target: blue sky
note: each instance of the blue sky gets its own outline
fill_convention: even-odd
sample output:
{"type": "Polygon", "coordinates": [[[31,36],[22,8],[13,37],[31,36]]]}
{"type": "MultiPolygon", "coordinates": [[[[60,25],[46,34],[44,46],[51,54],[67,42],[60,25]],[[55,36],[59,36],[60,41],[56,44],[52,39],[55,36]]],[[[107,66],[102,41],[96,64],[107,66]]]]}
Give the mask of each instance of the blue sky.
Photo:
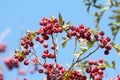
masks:
{"type": "MultiPolygon", "coordinates": [[[[7,29],[11,30],[10,31],[10,33],[4,38],[3,42],[6,42],[8,45],[7,52],[2,56],[4,57],[6,57],[7,54],[12,55],[15,49],[19,47],[19,45],[18,45],[20,37],[25,35],[25,31],[29,29],[29,30],[33,30],[33,31],[39,28],[39,21],[44,17],[49,17],[50,15],[54,15],[56,18],[60,12],[64,18],[66,22],[70,20],[72,23],[72,25],[76,25],[77,26],[80,24],[84,24],[84,25],[92,28],[93,30],[95,25],[94,22],[94,20],[95,18],[91,16],[91,13],[96,11],[93,7],[89,15],[88,13],[87,13],[85,5],[83,4],[81,0],[43,0],[5,0],[0,0],[0,34],[6,30],[7,29]]],[[[98,51],[99,54],[93,56],[95,56],[94,58],[91,56],[90,58],[92,59],[98,59],[99,57],[103,57],[107,60],[109,61],[116,60],[117,62],[117,69],[120,73],[120,67],[118,67],[120,64],[120,59],[115,51],[116,50],[112,50],[110,55],[109,56],[105,56],[101,54],[100,55],[101,51],[98,51]]],[[[109,20],[108,18],[107,18],[109,14],[110,16],[109,12],[106,12],[107,15],[103,17],[101,23],[100,21],[100,25],[101,29],[105,30],[106,34],[106,36],[111,36],[110,29],[107,24],[108,24],[109,20]]],[[[60,59],[60,63],[64,65],[68,62],[70,62],[68,59],[72,57],[67,55],[69,54],[61,54],[61,56],[57,59],[60,59]],[[65,60],[62,59],[64,58],[65,60]]],[[[39,80],[45,76],[41,75],[40,75],[37,73],[33,75],[27,75],[29,79],[30,80],[39,80]],[[39,76],[39,78],[36,77],[39,76]]],[[[109,69],[105,72],[108,74],[113,77],[116,75],[116,71],[109,69]],[[110,72],[112,71],[113,73],[110,72]]],[[[10,77],[11,73],[10,75],[6,74],[6,80],[13,80],[14,77],[16,77],[12,74],[16,74],[14,70],[13,72],[11,72],[13,77],[10,77]]],[[[70,49],[68,48],[67,47],[66,52],[70,49]]],[[[116,42],[119,42],[118,39],[116,39],[116,42]]],[[[72,44],[69,44],[69,46],[72,46],[72,44]]],[[[3,65],[1,62],[0,65],[3,65]]],[[[116,35],[119,36],[120,34],[116,35]]],[[[3,72],[6,73],[8,72],[3,72]]],[[[5,71],[7,71],[6,69],[5,71]]],[[[24,75],[23,77],[25,77],[24,75]]],[[[0,55],[1,56],[3,55],[0,55]]]]}

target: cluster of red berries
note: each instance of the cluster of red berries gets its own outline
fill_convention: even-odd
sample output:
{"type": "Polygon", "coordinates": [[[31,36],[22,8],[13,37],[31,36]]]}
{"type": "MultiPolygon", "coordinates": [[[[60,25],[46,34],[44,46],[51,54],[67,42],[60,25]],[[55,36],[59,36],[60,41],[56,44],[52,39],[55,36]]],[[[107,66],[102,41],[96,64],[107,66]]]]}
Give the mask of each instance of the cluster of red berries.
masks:
{"type": "Polygon", "coordinates": [[[103,72],[105,69],[105,67],[104,66],[100,67],[99,64],[100,66],[103,62],[103,59],[101,57],[98,61],[98,62],[95,60],[89,60],[88,62],[90,66],[91,67],[86,68],[86,72],[90,74],[90,78],[94,80],[102,80],[103,78],[103,72]]]}
{"type": "Polygon", "coordinates": [[[11,70],[14,68],[18,68],[19,66],[19,62],[13,62],[13,58],[7,58],[3,60],[5,61],[4,62],[8,69],[11,70]]]}
{"type": "Polygon", "coordinates": [[[6,47],[6,43],[0,43],[0,52],[5,52],[6,47]]]}
{"type": "Polygon", "coordinates": [[[40,25],[44,27],[37,30],[38,34],[45,35],[51,35],[53,33],[61,33],[62,32],[62,28],[60,27],[57,19],[56,18],[52,19],[44,18],[40,21],[40,25]]]}
{"type": "Polygon", "coordinates": [[[72,72],[69,80],[86,80],[88,78],[85,76],[80,72],[76,70],[72,71],[72,72]]]}
{"type": "Polygon", "coordinates": [[[68,37],[75,36],[77,39],[82,38],[87,40],[91,40],[91,35],[93,34],[88,30],[90,29],[83,27],[85,26],[81,24],[79,27],[72,26],[70,27],[71,31],[67,34],[68,37]]]}
{"type": "MultiPolygon", "coordinates": [[[[58,77],[56,78],[60,77],[59,79],[57,80],[63,80],[65,76],[63,75],[66,71],[66,69],[62,66],[59,64],[57,64],[56,69],[56,70],[55,72],[54,64],[45,64],[47,63],[43,64],[43,66],[45,69],[45,70],[41,68],[38,69],[38,72],[41,73],[45,73],[47,76],[47,80],[52,80],[53,79],[54,80],[55,75],[58,77]],[[61,77],[59,76],[63,76],[61,77]],[[54,76],[54,77],[53,78],[53,76],[54,76]]],[[[83,76],[82,73],[76,70],[73,70],[70,76],[69,75],[69,80],[74,80],[72,79],[79,80],[86,80],[86,76],[83,76]]]]}
{"type": "Polygon", "coordinates": [[[112,47],[109,42],[110,42],[111,38],[109,37],[104,38],[104,33],[105,35],[104,31],[102,31],[98,34],[101,36],[99,39],[97,34],[93,36],[97,39],[95,40],[99,40],[100,42],[100,48],[105,48],[106,50],[104,52],[105,55],[108,55],[109,54],[109,50],[113,49],[112,48],[112,47]]]}
{"type": "MultiPolygon", "coordinates": [[[[59,64],[56,65],[56,70],[55,70],[54,64],[51,64],[49,63],[49,64],[45,63],[43,64],[44,69],[40,68],[38,70],[39,73],[45,73],[47,75],[47,80],[51,80],[51,79],[54,79],[54,77],[52,77],[56,75],[58,77],[65,73],[66,71],[65,68],[59,64]],[[45,70],[44,69],[45,69],[45,70]]],[[[63,80],[61,78],[59,80],[63,80]]]]}
{"type": "MultiPolygon", "coordinates": [[[[25,52],[21,52],[17,50],[15,52],[14,58],[12,59],[12,63],[17,64],[20,62],[23,62],[24,60],[24,65],[29,65],[29,60],[25,59],[26,54],[25,56],[26,53],[25,52]]],[[[27,52],[29,51],[27,50],[23,50],[27,52]]]]}
{"type": "Polygon", "coordinates": [[[50,58],[52,59],[56,57],[55,53],[51,53],[47,50],[44,50],[43,55],[42,53],[42,57],[43,59],[50,58]]]}
{"type": "MultiPolygon", "coordinates": [[[[47,80],[54,80],[55,76],[54,78],[55,74],[58,79],[59,76],[63,76],[58,80],[63,80],[65,76],[66,75],[62,75],[66,72],[66,69],[64,67],[57,63],[55,64],[46,63],[46,59],[56,59],[56,53],[55,53],[57,45],[55,44],[57,43],[53,43],[53,45],[51,46],[48,45],[47,40],[49,40],[49,37],[52,37],[53,40],[53,34],[56,33],[62,33],[64,29],[62,28],[64,27],[60,26],[58,20],[56,18],[52,18],[48,19],[49,18],[44,18],[40,21],[40,25],[44,27],[40,28],[34,32],[27,32],[27,36],[23,37],[21,43],[22,48],[23,46],[23,51],[21,52],[16,50],[15,52],[14,59],[13,58],[12,63],[17,64],[24,61],[24,65],[28,65],[29,63],[30,62],[26,59],[25,59],[27,55],[28,55],[33,51],[32,49],[34,48],[34,44],[33,40],[35,39],[35,41],[40,42],[38,43],[42,44],[45,49],[44,51],[43,49],[42,58],[43,58],[45,62],[43,64],[40,62],[43,68],[41,68],[37,69],[39,73],[43,73],[46,74],[47,78],[47,80]],[[50,52],[51,48],[53,51],[55,52],[50,52]],[[48,48],[48,47],[51,47],[50,51],[48,48]]],[[[93,40],[95,41],[99,41],[100,43],[100,47],[106,49],[105,52],[106,55],[109,54],[109,49],[110,51],[112,47],[111,46],[109,43],[110,42],[110,38],[108,37],[105,38],[103,37],[105,33],[102,31],[99,33],[95,34],[88,28],[81,24],[79,27],[74,26],[70,26],[70,27],[67,32],[67,37],[69,38],[74,37],[78,39],[84,39],[89,42],[89,41],[93,40]],[[99,37],[100,35],[100,39],[99,37]],[[93,36],[94,35],[94,38],[93,36]]],[[[106,68],[97,67],[100,66],[98,65],[103,63],[103,59],[99,59],[99,61],[98,62],[94,60],[88,62],[90,66],[86,70],[86,72],[90,74],[90,78],[94,79],[95,80],[102,80],[103,76],[103,72],[105,69],[106,68]]],[[[82,73],[76,70],[73,70],[69,79],[70,80],[85,80],[88,78],[82,74],[82,73]]],[[[37,60],[34,60],[36,66],[37,65],[39,64],[37,60]]]]}

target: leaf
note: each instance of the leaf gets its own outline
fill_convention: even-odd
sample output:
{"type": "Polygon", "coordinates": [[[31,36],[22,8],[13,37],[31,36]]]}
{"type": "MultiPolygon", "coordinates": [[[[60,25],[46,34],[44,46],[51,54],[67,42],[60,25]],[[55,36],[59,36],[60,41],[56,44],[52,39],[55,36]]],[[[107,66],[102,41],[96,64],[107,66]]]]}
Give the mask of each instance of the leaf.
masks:
{"type": "Polygon", "coordinates": [[[71,38],[66,38],[62,43],[62,44],[63,49],[65,47],[67,43],[71,38]]]}
{"type": "Polygon", "coordinates": [[[82,56],[84,53],[83,51],[80,51],[75,54],[73,55],[76,56],[77,58],[82,56]]]}
{"type": "Polygon", "coordinates": [[[87,61],[83,61],[85,62],[80,62],[76,64],[76,67],[87,68],[91,66],[86,64],[89,62],[87,61]]]}
{"type": "Polygon", "coordinates": [[[70,67],[71,65],[68,63],[66,63],[66,66],[70,67]]]}
{"type": "Polygon", "coordinates": [[[70,69],[65,75],[64,79],[62,80],[69,80],[71,75],[72,75],[72,73],[73,69],[70,69]]]}
{"type": "Polygon", "coordinates": [[[65,24],[68,26],[72,25],[71,24],[71,21],[69,21],[65,24]]]}
{"type": "Polygon", "coordinates": [[[62,26],[64,25],[64,19],[63,19],[61,14],[59,12],[59,25],[62,26]]]}
{"type": "Polygon", "coordinates": [[[118,25],[114,25],[111,27],[112,33],[113,34],[111,35],[116,36],[120,28],[120,27],[116,26],[118,25]]]}
{"type": "Polygon", "coordinates": [[[28,30],[27,29],[27,34],[28,38],[32,41],[35,37],[37,34],[36,32],[32,32],[28,30]]]}
{"type": "Polygon", "coordinates": [[[112,61],[112,68],[116,69],[115,68],[115,61],[112,61]]]}
{"type": "Polygon", "coordinates": [[[119,54],[120,52],[120,45],[119,45],[115,43],[111,43],[111,44],[115,49],[119,54]]]}
{"type": "Polygon", "coordinates": [[[94,45],[95,41],[96,40],[92,40],[87,42],[88,49],[89,49],[94,45]]]}
{"type": "Polygon", "coordinates": [[[101,5],[94,5],[94,7],[100,9],[104,8],[104,6],[100,4],[101,5]]]}
{"type": "Polygon", "coordinates": [[[111,67],[109,63],[106,61],[104,61],[104,65],[106,68],[110,68],[111,67]]]}
{"type": "Polygon", "coordinates": [[[89,2],[85,4],[87,7],[87,11],[88,13],[92,4],[92,2],[89,2]]]}
{"type": "Polygon", "coordinates": [[[96,23],[96,25],[97,27],[99,23],[101,19],[101,18],[103,15],[105,11],[100,11],[102,12],[97,12],[92,15],[97,17],[94,22],[96,23]]]}
{"type": "Polygon", "coordinates": [[[62,37],[63,40],[66,40],[68,38],[62,37]]]}
{"type": "Polygon", "coordinates": [[[26,54],[25,56],[24,52],[20,52],[19,55],[24,58],[26,58],[26,54]]]}

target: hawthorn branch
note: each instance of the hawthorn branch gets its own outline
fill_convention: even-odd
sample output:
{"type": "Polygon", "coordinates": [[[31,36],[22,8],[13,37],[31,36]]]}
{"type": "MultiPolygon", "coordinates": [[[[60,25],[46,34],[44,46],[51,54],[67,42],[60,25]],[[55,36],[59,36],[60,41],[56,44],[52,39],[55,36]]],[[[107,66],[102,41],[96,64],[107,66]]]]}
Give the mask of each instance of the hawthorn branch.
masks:
{"type": "Polygon", "coordinates": [[[55,43],[54,35],[52,34],[51,33],[52,41],[52,42],[55,47],[54,51],[55,57],[54,61],[55,63],[55,70],[54,68],[55,74],[55,80],[57,79],[57,74],[56,76],[57,72],[56,70],[57,60],[56,56],[58,52],[57,46],[58,47],[56,43],[57,43],[57,38],[55,43]]]}
{"type": "Polygon", "coordinates": [[[78,58],[76,61],[77,62],[74,62],[71,66],[64,74],[59,77],[60,78],[68,73],[75,65],[76,64],[79,62],[80,62],[87,58],[94,53],[99,49],[99,45],[95,50],[91,52],[86,56],[81,59],[78,58]]]}

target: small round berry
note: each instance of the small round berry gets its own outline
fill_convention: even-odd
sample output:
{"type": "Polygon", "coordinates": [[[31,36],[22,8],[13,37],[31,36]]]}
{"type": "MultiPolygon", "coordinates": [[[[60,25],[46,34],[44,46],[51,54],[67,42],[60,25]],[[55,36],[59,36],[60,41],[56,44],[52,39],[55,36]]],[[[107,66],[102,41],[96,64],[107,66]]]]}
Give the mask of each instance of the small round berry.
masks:
{"type": "Polygon", "coordinates": [[[29,61],[27,60],[25,60],[24,63],[24,65],[29,65],[29,61]]]}
{"type": "Polygon", "coordinates": [[[109,50],[105,50],[104,53],[106,55],[110,54],[109,53],[109,50]]]}
{"type": "Polygon", "coordinates": [[[39,73],[43,73],[43,69],[39,68],[38,71],[39,73]]]}
{"type": "Polygon", "coordinates": [[[97,61],[100,63],[103,63],[104,59],[103,61],[103,58],[101,58],[97,61]]]}
{"type": "Polygon", "coordinates": [[[30,47],[33,47],[35,45],[33,44],[35,43],[31,42],[29,43],[30,47]]]}
{"type": "Polygon", "coordinates": [[[46,59],[47,58],[47,54],[44,54],[43,52],[42,57],[44,59],[46,59]]]}
{"type": "Polygon", "coordinates": [[[94,37],[97,41],[98,39],[98,34],[95,34],[94,37]]]}
{"type": "Polygon", "coordinates": [[[107,50],[111,50],[112,48],[113,47],[109,44],[106,44],[105,47],[107,50]]]}
{"type": "Polygon", "coordinates": [[[24,40],[22,43],[21,41],[21,45],[24,46],[25,44],[24,40]]]}
{"type": "Polygon", "coordinates": [[[93,64],[93,60],[89,60],[88,62],[90,66],[91,65],[93,64]]]}
{"type": "Polygon", "coordinates": [[[43,44],[45,49],[46,48],[48,47],[48,44],[46,43],[43,44]]]}
{"type": "Polygon", "coordinates": [[[104,34],[104,31],[101,31],[99,34],[102,36],[104,36],[105,32],[104,34]]]}
{"type": "Polygon", "coordinates": [[[43,43],[44,41],[43,37],[42,39],[41,37],[39,40],[40,43],[43,43]]]}
{"type": "Polygon", "coordinates": [[[110,42],[111,38],[109,37],[104,38],[109,42],[110,42]]]}

